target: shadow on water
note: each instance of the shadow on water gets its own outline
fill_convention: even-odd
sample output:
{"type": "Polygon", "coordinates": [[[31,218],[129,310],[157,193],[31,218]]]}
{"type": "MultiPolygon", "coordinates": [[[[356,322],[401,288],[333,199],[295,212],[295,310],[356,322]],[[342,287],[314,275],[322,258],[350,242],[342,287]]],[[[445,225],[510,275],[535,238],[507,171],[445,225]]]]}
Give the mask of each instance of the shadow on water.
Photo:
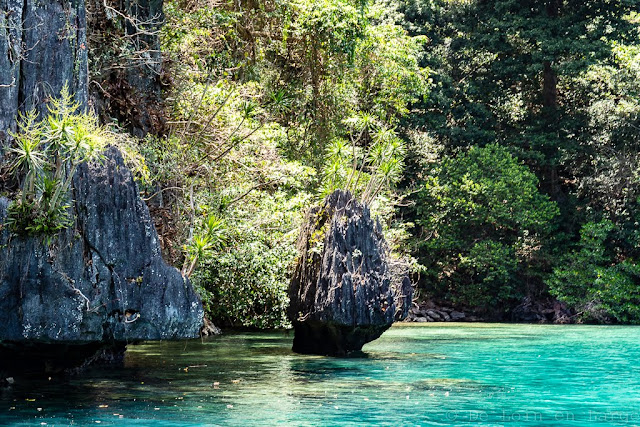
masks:
{"type": "MultiPolygon", "coordinates": [[[[487,425],[503,425],[500,414],[532,409],[539,412],[546,421],[561,411],[572,411],[578,416],[585,411],[606,410],[632,414],[640,397],[640,377],[629,374],[639,371],[640,350],[637,345],[640,329],[622,328],[591,329],[514,326],[494,328],[436,328],[392,328],[378,340],[365,346],[363,351],[342,358],[294,354],[291,350],[291,338],[281,333],[236,333],[202,341],[144,343],[128,348],[122,369],[91,368],[75,376],[40,377],[28,380],[16,379],[14,384],[0,389],[0,425],[60,425],[79,424],[172,426],[197,424],[235,426],[258,425],[452,425],[446,414],[484,414],[487,425]]],[[[482,425],[460,418],[458,425],[482,425]]],[[[539,425],[515,422],[509,425],[539,425]]],[[[590,426],[611,424],[594,422],[590,426]]]]}

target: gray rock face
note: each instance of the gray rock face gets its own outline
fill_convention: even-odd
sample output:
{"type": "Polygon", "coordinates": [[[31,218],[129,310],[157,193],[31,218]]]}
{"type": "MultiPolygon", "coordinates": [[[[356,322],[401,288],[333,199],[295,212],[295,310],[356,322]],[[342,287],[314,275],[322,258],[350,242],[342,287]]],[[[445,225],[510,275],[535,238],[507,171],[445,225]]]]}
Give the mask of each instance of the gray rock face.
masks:
{"type": "Polygon", "coordinates": [[[45,111],[47,98],[58,95],[65,83],[80,104],[87,105],[88,81],[86,35],[86,17],[84,0],[0,0],[0,141],[6,138],[6,132],[15,130],[15,117],[19,111],[24,111],[36,108],[40,111],[45,111]]]}
{"type": "MultiPolygon", "coordinates": [[[[84,165],[74,177],[74,205],[75,225],[50,242],[35,238],[19,238],[0,228],[0,351],[1,369],[36,364],[72,367],[95,357],[96,353],[122,355],[123,343],[140,340],[196,337],[202,322],[202,305],[188,281],[162,260],[155,230],[130,174],[117,150],[111,148],[103,165],[84,165]]],[[[0,0],[0,160],[11,132],[15,131],[17,114],[34,109],[43,117],[52,97],[58,97],[65,84],[83,109],[89,105],[88,83],[87,4],[91,7],[93,68],[103,65],[96,58],[113,48],[121,34],[113,34],[113,28],[126,20],[126,33],[140,51],[141,62],[132,64],[121,74],[103,76],[103,70],[92,71],[97,88],[109,78],[115,81],[106,88],[119,96],[104,92],[101,100],[114,98],[120,111],[136,111],[137,120],[117,113],[116,108],[100,102],[100,96],[93,94],[93,106],[107,118],[118,116],[141,136],[153,128],[160,97],[161,56],[157,31],[162,23],[162,0],[117,3],[89,0],[0,0]],[[116,25],[105,25],[108,16],[116,25]]],[[[0,224],[4,223],[8,201],[0,198],[0,224]]],[[[0,181],[0,190],[14,189],[15,184],[0,181]]]]}
{"type": "Polygon", "coordinates": [[[459,321],[465,319],[466,315],[464,312],[454,311],[452,311],[450,315],[451,320],[454,321],[459,321]]]}
{"type": "Polygon", "coordinates": [[[368,207],[354,200],[350,193],[338,190],[329,196],[322,207],[311,209],[299,240],[299,257],[289,289],[290,303],[288,314],[295,330],[293,350],[300,353],[339,355],[361,350],[363,345],[379,337],[396,319],[400,320],[405,317],[411,300],[411,284],[406,276],[395,281],[388,262],[387,247],[382,234],[380,224],[372,221],[368,207]]]}
{"type": "MultiPolygon", "coordinates": [[[[74,178],[73,207],[76,223],[49,243],[40,238],[23,238],[12,236],[5,228],[0,236],[0,341],[13,343],[74,344],[125,342],[144,340],[175,339],[197,337],[202,324],[203,310],[201,302],[188,280],[183,278],[178,270],[163,262],[156,232],[146,206],[139,196],[137,187],[118,150],[112,147],[101,164],[82,165],[74,178]]],[[[4,221],[7,209],[7,199],[0,199],[0,223],[4,221]]]]}

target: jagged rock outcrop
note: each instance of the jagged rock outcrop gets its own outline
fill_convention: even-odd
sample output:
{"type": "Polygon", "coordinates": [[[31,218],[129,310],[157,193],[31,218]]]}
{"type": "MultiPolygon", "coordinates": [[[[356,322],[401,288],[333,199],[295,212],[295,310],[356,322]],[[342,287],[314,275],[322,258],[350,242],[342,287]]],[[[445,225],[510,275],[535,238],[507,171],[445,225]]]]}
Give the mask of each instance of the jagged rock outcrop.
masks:
{"type": "MultiPolygon", "coordinates": [[[[197,337],[202,324],[203,310],[201,302],[188,280],[176,269],[163,261],[155,229],[146,206],[139,196],[138,189],[118,150],[110,147],[102,162],[81,165],[74,178],[73,205],[75,224],[47,243],[43,238],[12,236],[6,226],[0,234],[0,340],[14,347],[21,343],[32,347],[36,344],[85,345],[98,343],[123,343],[142,340],[177,339],[197,337]]],[[[0,198],[0,223],[4,223],[8,201],[0,198]]]]}
{"type": "Polygon", "coordinates": [[[407,275],[398,276],[390,264],[387,247],[382,234],[380,224],[372,219],[368,207],[354,199],[349,192],[338,190],[326,198],[323,206],[312,209],[307,216],[299,241],[299,257],[289,289],[290,305],[288,314],[295,330],[293,350],[300,353],[339,355],[361,350],[363,345],[379,337],[394,321],[405,318],[411,303],[412,289],[407,275]]]}
{"type": "MultiPolygon", "coordinates": [[[[123,343],[140,340],[196,337],[202,324],[202,304],[189,283],[178,271],[163,262],[153,224],[130,173],[117,150],[111,147],[103,164],[82,165],[74,178],[73,206],[75,225],[50,241],[12,236],[6,228],[0,230],[0,358],[0,370],[10,366],[35,363],[74,366],[98,353],[116,358],[122,354],[123,343]]],[[[0,0],[0,160],[16,124],[17,114],[34,109],[44,117],[51,100],[66,86],[83,109],[93,106],[106,119],[116,116],[138,135],[159,129],[161,55],[158,31],[163,22],[162,0],[144,0],[133,2],[90,0],[0,0]],[[120,52],[122,41],[136,46],[130,58],[110,57],[106,53],[120,52]],[[93,51],[92,94],[90,103],[88,50],[93,51]],[[125,70],[114,74],[110,61],[120,61],[125,70]]],[[[17,186],[5,173],[0,181],[0,190],[11,193],[17,186]]],[[[0,224],[4,223],[9,200],[0,198],[0,224]]]]}

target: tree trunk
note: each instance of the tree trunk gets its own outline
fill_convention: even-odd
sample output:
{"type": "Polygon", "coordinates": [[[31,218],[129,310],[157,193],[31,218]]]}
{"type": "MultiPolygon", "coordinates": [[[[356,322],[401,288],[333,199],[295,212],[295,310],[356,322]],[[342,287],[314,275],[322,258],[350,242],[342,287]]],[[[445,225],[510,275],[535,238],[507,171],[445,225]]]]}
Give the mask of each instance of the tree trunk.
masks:
{"type": "Polygon", "coordinates": [[[557,106],[557,96],[558,98],[557,87],[558,79],[555,70],[553,69],[550,61],[545,61],[543,65],[544,66],[543,75],[543,107],[548,108],[555,109],[557,106]]]}
{"type": "MultiPolygon", "coordinates": [[[[556,72],[552,67],[552,60],[545,60],[543,64],[543,106],[549,108],[555,109],[557,106],[557,84],[558,80],[556,72]]],[[[554,20],[559,16],[562,3],[562,0],[549,0],[545,6],[546,14],[550,20],[554,20]]]]}

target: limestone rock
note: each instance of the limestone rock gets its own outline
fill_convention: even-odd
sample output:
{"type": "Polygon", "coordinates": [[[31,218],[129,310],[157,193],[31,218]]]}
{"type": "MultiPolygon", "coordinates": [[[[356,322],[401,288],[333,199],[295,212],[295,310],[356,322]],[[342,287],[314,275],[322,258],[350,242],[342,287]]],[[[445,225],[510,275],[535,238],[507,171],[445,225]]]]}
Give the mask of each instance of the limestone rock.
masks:
{"type": "Polygon", "coordinates": [[[464,320],[466,316],[464,312],[454,311],[452,311],[450,315],[452,321],[459,321],[464,320]]]}
{"type": "Polygon", "coordinates": [[[440,321],[444,320],[438,311],[434,310],[427,310],[426,312],[427,316],[431,318],[435,321],[440,321]]]}
{"type": "Polygon", "coordinates": [[[35,108],[42,113],[46,111],[47,100],[52,96],[58,96],[63,86],[67,85],[71,93],[75,94],[75,100],[86,107],[88,94],[88,79],[86,33],[86,17],[84,0],[0,0],[0,76],[0,142],[7,137],[7,132],[15,130],[15,118],[18,112],[35,108]]]}
{"type": "MultiPolygon", "coordinates": [[[[50,242],[38,237],[13,237],[6,227],[0,234],[0,325],[0,340],[4,343],[84,345],[94,343],[129,342],[143,340],[178,339],[197,337],[202,324],[203,310],[201,302],[188,280],[176,269],[163,261],[155,229],[146,206],[139,196],[137,187],[118,150],[110,147],[103,162],[81,165],[74,178],[73,205],[75,225],[63,231],[50,242]]],[[[8,201],[0,198],[0,223],[4,222],[8,201]]]]}
{"type": "Polygon", "coordinates": [[[0,151],[10,132],[15,131],[17,114],[34,108],[43,116],[52,97],[58,97],[65,84],[83,109],[91,105],[106,122],[116,116],[138,136],[145,136],[147,132],[159,130],[163,126],[159,112],[161,108],[161,81],[162,57],[160,51],[159,30],[164,20],[161,0],[141,0],[134,2],[107,2],[114,7],[108,11],[103,0],[0,0],[0,151]],[[130,41],[130,49],[140,49],[134,56],[142,59],[123,59],[116,55],[112,60],[127,61],[119,69],[91,69],[94,84],[89,87],[88,51],[93,51],[92,66],[113,66],[101,62],[106,55],[121,48],[115,45],[125,39],[130,41]],[[120,37],[113,37],[124,22],[126,27],[120,37]],[[87,22],[87,6],[90,10],[91,22],[87,22]],[[97,43],[89,47],[88,42],[97,43]]]}
{"type": "Polygon", "coordinates": [[[378,338],[394,321],[405,317],[410,306],[412,293],[410,280],[406,277],[394,277],[388,258],[388,250],[379,224],[372,220],[368,207],[356,201],[350,193],[338,190],[328,196],[322,207],[312,209],[308,215],[299,240],[299,257],[289,289],[290,305],[288,314],[295,330],[293,350],[300,353],[339,355],[360,350],[364,344],[378,338]]]}

